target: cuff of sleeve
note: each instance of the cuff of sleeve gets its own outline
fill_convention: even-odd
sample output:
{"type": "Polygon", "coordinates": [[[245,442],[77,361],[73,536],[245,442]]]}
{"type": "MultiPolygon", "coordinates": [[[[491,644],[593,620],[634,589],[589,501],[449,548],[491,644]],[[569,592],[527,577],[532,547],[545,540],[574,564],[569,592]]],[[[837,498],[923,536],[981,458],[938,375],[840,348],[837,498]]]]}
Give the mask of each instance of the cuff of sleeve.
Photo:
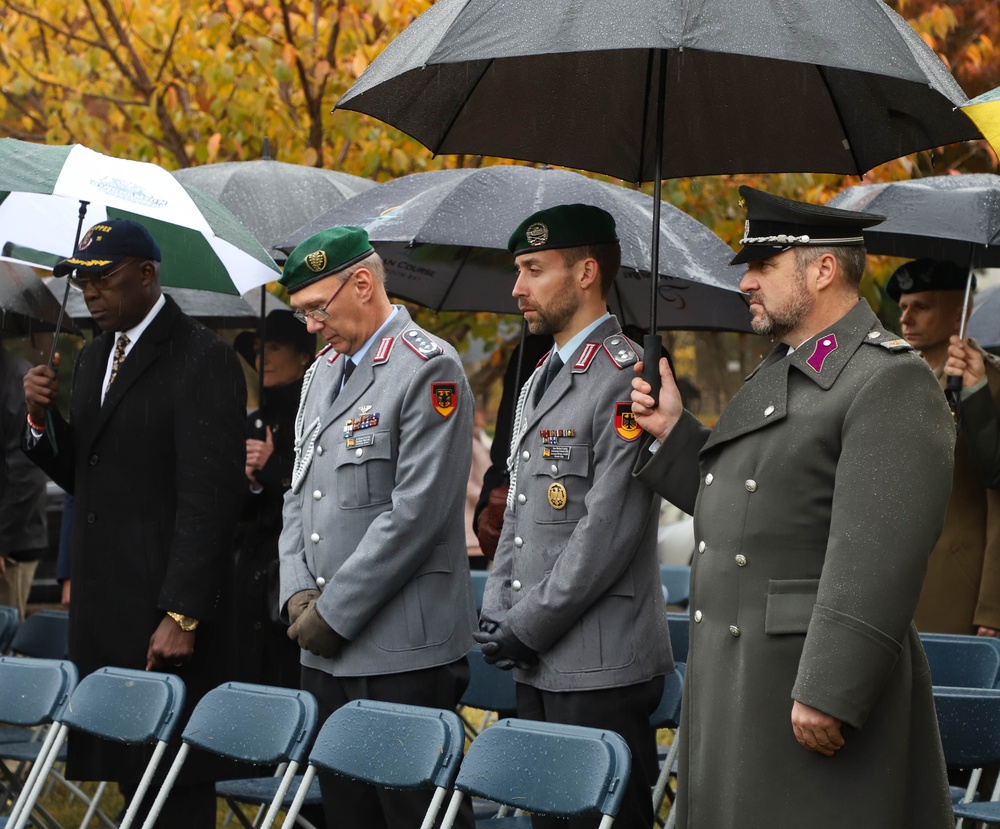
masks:
{"type": "Polygon", "coordinates": [[[984,376],[984,378],[972,386],[965,387],[961,388],[960,399],[964,401],[974,394],[988,385],[988,380],[984,376]]]}
{"type": "Polygon", "coordinates": [[[859,619],[818,604],[814,608],[792,695],[794,699],[839,719],[856,728],[862,727],[897,662],[902,647],[895,640],[859,619]]]}

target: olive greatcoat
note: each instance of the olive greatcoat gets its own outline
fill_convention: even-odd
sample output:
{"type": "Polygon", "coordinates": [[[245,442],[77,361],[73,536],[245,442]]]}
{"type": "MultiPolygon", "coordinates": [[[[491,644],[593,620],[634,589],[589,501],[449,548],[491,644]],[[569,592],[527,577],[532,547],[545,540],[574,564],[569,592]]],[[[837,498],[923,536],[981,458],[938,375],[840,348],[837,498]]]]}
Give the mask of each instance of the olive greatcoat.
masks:
{"type": "MultiPolygon", "coordinates": [[[[966,436],[967,429],[961,428],[957,436],[952,489],[943,529],[931,555],[926,576],[914,620],[920,631],[974,635],[980,625],[1000,630],[1000,492],[985,486],[976,467],[976,456],[966,436]]],[[[988,392],[996,403],[1000,403],[1000,360],[980,349],[986,369],[988,392]]]]}
{"type": "MultiPolygon", "coordinates": [[[[72,597],[69,620],[69,653],[82,677],[105,665],[144,670],[149,639],[169,610],[200,619],[192,660],[174,670],[186,685],[186,712],[180,724],[205,692],[235,675],[231,600],[234,538],[244,486],[246,385],[235,351],[210,330],[184,314],[168,295],[165,303],[127,355],[102,405],[101,394],[106,368],[116,337],[113,331],[99,335],[81,351],[74,370],[69,423],[53,408],[52,429],[27,452],[63,489],[75,495],[71,550],[72,597]]],[[[146,751],[103,741],[75,732],[69,743],[68,774],[74,780],[134,780],[142,771],[146,751]]],[[[182,781],[217,777],[221,765],[198,758],[184,767],[182,781]]]]}
{"type": "Polygon", "coordinates": [[[678,829],[782,829],[807,824],[812,828],[944,829],[954,824],[926,659],[911,621],[931,548],[941,529],[950,486],[954,439],[952,418],[931,370],[906,345],[884,330],[863,300],[831,327],[786,356],[787,347],[778,345],[733,399],[711,433],[687,413],[655,453],[642,453],[636,471],[641,479],[695,517],[696,550],[691,583],[691,631],[682,716],[678,809],[678,829]],[[830,759],[796,743],[790,721],[793,699],[842,719],[845,745],[830,759]]]}

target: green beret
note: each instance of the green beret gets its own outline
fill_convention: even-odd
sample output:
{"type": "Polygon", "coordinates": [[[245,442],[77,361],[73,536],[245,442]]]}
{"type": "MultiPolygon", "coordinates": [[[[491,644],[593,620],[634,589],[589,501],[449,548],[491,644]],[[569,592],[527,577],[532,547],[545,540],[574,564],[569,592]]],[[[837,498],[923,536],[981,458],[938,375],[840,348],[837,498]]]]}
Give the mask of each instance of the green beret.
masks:
{"type": "Polygon", "coordinates": [[[580,247],[599,244],[618,242],[614,218],[607,212],[593,205],[579,204],[569,204],[556,206],[536,212],[523,221],[510,237],[507,246],[509,251],[516,256],[531,251],[580,247]]]}
{"type": "Polygon", "coordinates": [[[369,241],[367,232],[360,227],[340,226],[327,229],[317,233],[300,243],[288,256],[279,282],[292,294],[312,283],[343,270],[369,256],[374,250],[369,241]]]}
{"type": "MultiPolygon", "coordinates": [[[[964,291],[969,279],[969,272],[967,268],[945,261],[924,258],[908,262],[898,268],[892,275],[886,285],[886,292],[897,304],[902,294],[917,293],[928,291],[964,291]]],[[[976,279],[972,276],[972,290],[976,288],[976,279]]]]}

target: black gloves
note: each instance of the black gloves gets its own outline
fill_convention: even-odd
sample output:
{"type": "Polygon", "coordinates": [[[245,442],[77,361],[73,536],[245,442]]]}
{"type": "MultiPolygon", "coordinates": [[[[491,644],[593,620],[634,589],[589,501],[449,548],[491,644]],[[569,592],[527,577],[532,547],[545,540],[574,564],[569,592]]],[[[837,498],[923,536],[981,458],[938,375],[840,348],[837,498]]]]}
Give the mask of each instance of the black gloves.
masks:
{"type": "Polygon", "coordinates": [[[480,620],[480,630],[473,634],[473,639],[481,645],[485,661],[503,670],[510,670],[516,667],[525,671],[538,662],[537,653],[520,641],[510,628],[505,618],[498,621],[483,615],[480,620]]]}

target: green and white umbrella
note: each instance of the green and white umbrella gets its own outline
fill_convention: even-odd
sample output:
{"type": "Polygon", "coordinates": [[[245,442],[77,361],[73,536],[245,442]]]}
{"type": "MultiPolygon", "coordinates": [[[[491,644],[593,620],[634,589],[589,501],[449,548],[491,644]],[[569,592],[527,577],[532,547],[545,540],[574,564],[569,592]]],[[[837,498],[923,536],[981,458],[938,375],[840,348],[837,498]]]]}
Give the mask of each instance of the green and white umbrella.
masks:
{"type": "Polygon", "coordinates": [[[228,209],[206,194],[181,184],[166,170],[154,164],[111,157],[78,145],[59,146],[35,144],[3,137],[0,141],[0,242],[2,258],[50,268],[60,259],[71,256],[78,241],[81,202],[88,202],[81,226],[85,229],[108,218],[127,218],[139,221],[151,231],[162,252],[160,276],[163,285],[239,295],[278,278],[280,270],[262,246],[228,209]]]}

